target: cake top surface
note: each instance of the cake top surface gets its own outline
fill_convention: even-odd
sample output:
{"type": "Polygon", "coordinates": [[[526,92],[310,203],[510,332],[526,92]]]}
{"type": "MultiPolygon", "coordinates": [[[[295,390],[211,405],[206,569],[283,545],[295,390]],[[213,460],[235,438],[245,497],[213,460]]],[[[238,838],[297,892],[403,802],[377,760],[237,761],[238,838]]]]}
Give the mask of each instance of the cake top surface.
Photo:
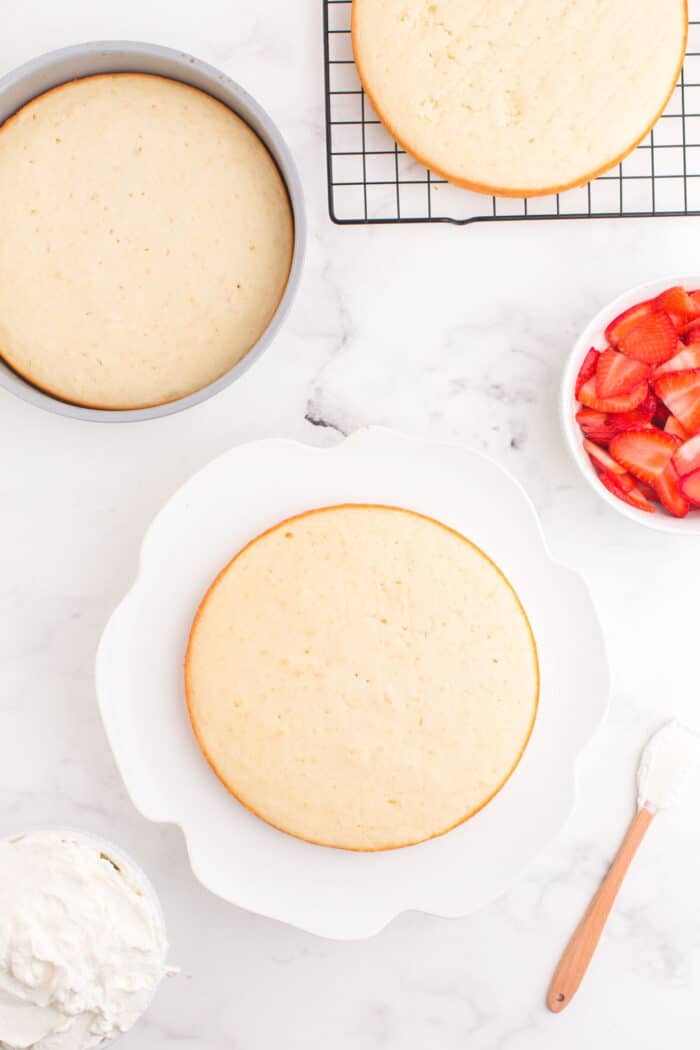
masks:
{"type": "Polygon", "coordinates": [[[647,132],[662,111],[678,79],[687,37],[687,5],[683,0],[500,0],[353,0],[353,43],[358,71],[377,112],[400,143],[427,166],[453,180],[489,192],[504,195],[531,195],[549,193],[584,182],[618,162],[647,132]]]}
{"type": "Polygon", "coordinates": [[[235,365],[259,338],[272,317],[284,291],[291,262],[293,222],[286,190],[273,160],[263,143],[235,113],[206,93],[171,79],[139,74],[113,74],[69,82],[31,101],[1,128],[0,137],[0,354],[32,383],[66,400],[100,408],[137,408],[171,401],[208,385],[235,365]]]}
{"type": "Polygon", "coordinates": [[[277,827],[313,842],[353,849],[383,849],[418,842],[450,829],[484,805],[509,777],[525,746],[535,717],[538,689],[537,655],[527,618],[513,589],[497,567],[466,538],[429,518],[399,508],[352,506],[324,508],[284,522],[250,543],[221,573],[203,601],[191,633],[186,670],[188,702],[193,725],[206,757],[225,784],[247,807],[277,827]]]}

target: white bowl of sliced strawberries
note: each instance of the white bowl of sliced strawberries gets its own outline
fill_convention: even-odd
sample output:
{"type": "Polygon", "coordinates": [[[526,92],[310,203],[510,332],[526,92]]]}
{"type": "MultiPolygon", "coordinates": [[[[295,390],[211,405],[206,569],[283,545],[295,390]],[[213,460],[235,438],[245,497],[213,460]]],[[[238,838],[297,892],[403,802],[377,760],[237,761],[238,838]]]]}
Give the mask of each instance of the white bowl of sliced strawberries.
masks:
{"type": "Polygon", "coordinates": [[[562,389],[563,426],[569,447],[586,480],[611,506],[635,521],[662,531],[700,533],[700,276],[673,278],[642,285],[619,297],[592,320],[577,342],[566,367],[562,389]]]}

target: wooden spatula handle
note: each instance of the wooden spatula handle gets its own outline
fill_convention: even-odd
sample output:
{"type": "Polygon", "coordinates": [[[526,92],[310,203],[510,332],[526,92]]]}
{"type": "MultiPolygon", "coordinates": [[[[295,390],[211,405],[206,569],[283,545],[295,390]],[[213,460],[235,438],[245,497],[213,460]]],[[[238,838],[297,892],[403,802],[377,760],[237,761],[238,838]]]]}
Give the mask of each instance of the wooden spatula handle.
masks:
{"type": "Polygon", "coordinates": [[[640,808],[637,812],[614,859],[606,876],[575,931],[559,963],[548,990],[547,1005],[552,1012],[560,1012],[566,1007],[575,994],[585,974],[599,941],[618,892],[632,860],[655,814],[646,808],[640,808]]]}

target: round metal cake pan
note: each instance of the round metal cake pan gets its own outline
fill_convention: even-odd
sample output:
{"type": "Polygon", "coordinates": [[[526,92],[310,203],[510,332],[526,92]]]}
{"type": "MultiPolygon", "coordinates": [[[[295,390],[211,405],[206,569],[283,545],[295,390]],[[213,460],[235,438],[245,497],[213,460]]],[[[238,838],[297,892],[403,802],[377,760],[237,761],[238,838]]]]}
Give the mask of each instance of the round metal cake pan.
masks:
{"type": "Polygon", "coordinates": [[[28,102],[52,88],[69,81],[96,74],[130,72],[153,74],[174,79],[203,90],[226,105],[247,123],[263,142],[276,162],[288,192],[294,219],[294,243],[292,263],[285,291],[274,316],[259,340],[238,363],[214,382],[187,396],[165,404],[134,410],[106,410],[83,407],[55,398],[27,382],[0,359],[0,385],[30,403],[58,414],[93,422],[130,422],[147,420],[169,415],[199,404],[235,382],[260,356],[278,332],[291,305],[299,283],[306,241],[306,220],[301,182],[289,149],[272,120],[258,103],[239,85],[224,73],[186,53],[152,44],[126,41],[99,41],[70,46],[38,57],[0,78],[0,125],[28,102]]]}

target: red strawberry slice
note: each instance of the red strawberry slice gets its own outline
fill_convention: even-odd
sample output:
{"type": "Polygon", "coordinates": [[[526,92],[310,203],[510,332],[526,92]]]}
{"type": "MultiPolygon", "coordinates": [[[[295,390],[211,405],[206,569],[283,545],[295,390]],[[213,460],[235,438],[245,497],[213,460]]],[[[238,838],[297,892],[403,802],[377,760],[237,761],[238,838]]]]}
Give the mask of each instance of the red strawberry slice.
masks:
{"type": "Polygon", "coordinates": [[[696,506],[700,506],[700,468],[680,479],[680,489],[683,496],[691,503],[696,506]]]}
{"type": "Polygon", "coordinates": [[[682,343],[678,343],[678,352],[671,358],[654,369],[651,377],[653,381],[661,375],[667,374],[672,372],[685,371],[700,367],[700,332],[699,334],[698,344],[688,346],[682,343]]]}
{"type": "Polygon", "coordinates": [[[596,392],[600,398],[605,399],[629,393],[641,382],[649,376],[650,366],[630,358],[612,348],[608,348],[601,354],[597,363],[596,378],[596,392]]]}
{"type": "Polygon", "coordinates": [[[676,351],[678,336],[675,326],[667,313],[658,311],[640,318],[635,325],[625,330],[618,338],[619,349],[630,358],[649,364],[658,364],[672,357],[676,351]]]}
{"type": "Polygon", "coordinates": [[[699,319],[686,326],[683,330],[682,337],[686,345],[693,346],[700,343],[700,319],[699,319]]]}
{"type": "Polygon", "coordinates": [[[590,440],[601,445],[607,444],[614,435],[625,430],[641,428],[649,424],[661,407],[668,414],[664,407],[656,399],[653,395],[649,395],[635,410],[625,413],[602,413],[585,407],[580,409],[576,415],[576,419],[584,433],[590,440]]]}
{"type": "Polygon", "coordinates": [[[625,413],[619,413],[614,417],[618,430],[636,428],[644,425],[652,420],[657,413],[659,408],[659,403],[654,395],[650,392],[635,410],[625,413]]]}
{"type": "Polygon", "coordinates": [[[686,430],[674,416],[669,414],[664,427],[665,432],[680,438],[684,442],[688,440],[689,436],[686,430]]]}
{"type": "Polygon", "coordinates": [[[675,372],[662,376],[655,380],[654,387],[657,394],[664,402],[670,411],[690,434],[694,434],[700,427],[700,368],[686,371],[675,372]]]}
{"type": "Polygon", "coordinates": [[[576,415],[576,419],[584,434],[590,440],[599,444],[606,444],[618,431],[616,427],[612,425],[611,420],[615,418],[587,408],[581,408],[576,415]]]}
{"type": "Polygon", "coordinates": [[[655,309],[667,312],[671,317],[679,331],[691,321],[700,317],[700,307],[685,289],[679,286],[675,286],[661,293],[654,301],[655,309]]]}
{"type": "MultiPolygon", "coordinates": [[[[627,472],[623,472],[622,474],[615,473],[614,476],[616,481],[625,492],[630,492],[637,487],[637,479],[627,472]]],[[[611,472],[605,471],[606,475],[611,472]]]]}
{"type": "Polygon", "coordinates": [[[579,371],[575,385],[575,395],[578,399],[579,392],[582,386],[595,374],[600,354],[596,349],[591,348],[586,355],[579,371]]]}
{"type": "Polygon", "coordinates": [[[658,410],[657,406],[662,407],[653,394],[644,399],[639,406],[632,412],[623,412],[613,413],[595,412],[593,408],[579,408],[576,414],[576,421],[586,436],[600,445],[606,445],[613,438],[623,430],[635,430],[650,423],[658,410]]]}
{"type": "Polygon", "coordinates": [[[622,413],[630,411],[638,407],[648,395],[648,385],[646,381],[639,383],[627,394],[609,398],[600,398],[597,394],[595,376],[586,382],[581,388],[578,395],[580,402],[586,406],[600,412],[615,413],[622,413]]]}
{"type": "Polygon", "coordinates": [[[670,460],[665,468],[656,479],[654,485],[663,505],[673,516],[681,518],[686,516],[690,508],[689,501],[680,489],[680,478],[670,460]]]}
{"type": "Polygon", "coordinates": [[[628,490],[619,483],[618,475],[611,474],[604,472],[599,475],[600,480],[607,489],[619,499],[633,506],[640,510],[655,514],[656,510],[652,503],[647,500],[638,487],[634,487],[628,490]]]}
{"type": "MultiPolygon", "coordinates": [[[[604,475],[613,482],[626,493],[639,488],[637,481],[632,475],[624,471],[621,473],[604,470],[597,473],[600,480],[604,475]]],[[[619,465],[616,465],[619,469],[619,465]]],[[[656,499],[658,503],[658,497],[656,499]]]]}
{"type": "Polygon", "coordinates": [[[673,463],[679,475],[684,476],[694,472],[700,469],[700,434],[685,441],[679,448],[673,456],[673,463]]]}
{"type": "Polygon", "coordinates": [[[654,484],[664,470],[680,443],[677,438],[653,428],[623,431],[610,441],[610,453],[617,462],[636,477],[649,484],[654,484]]]}
{"type": "Polygon", "coordinates": [[[616,464],[616,471],[612,472],[607,470],[600,470],[596,472],[599,479],[604,475],[614,481],[616,485],[620,487],[624,492],[629,492],[637,486],[637,480],[630,474],[622,469],[616,464]]]}
{"type": "Polygon", "coordinates": [[[655,502],[659,502],[659,496],[654,487],[649,485],[641,481],[637,481],[637,487],[640,493],[648,500],[655,502]]]}
{"type": "Polygon", "coordinates": [[[662,401],[657,401],[657,405],[653,420],[653,424],[663,430],[670,415],[670,413],[662,401]]]}
{"type": "Polygon", "coordinates": [[[640,319],[650,314],[654,309],[652,300],[650,300],[638,304],[626,310],[609,323],[605,330],[605,336],[608,342],[614,346],[619,346],[619,340],[630,330],[637,324],[640,319]]]}
{"type": "Polygon", "coordinates": [[[605,471],[620,475],[626,474],[625,468],[621,466],[610,456],[606,450],[588,439],[583,440],[583,447],[588,454],[594,465],[599,471],[605,471]]]}

